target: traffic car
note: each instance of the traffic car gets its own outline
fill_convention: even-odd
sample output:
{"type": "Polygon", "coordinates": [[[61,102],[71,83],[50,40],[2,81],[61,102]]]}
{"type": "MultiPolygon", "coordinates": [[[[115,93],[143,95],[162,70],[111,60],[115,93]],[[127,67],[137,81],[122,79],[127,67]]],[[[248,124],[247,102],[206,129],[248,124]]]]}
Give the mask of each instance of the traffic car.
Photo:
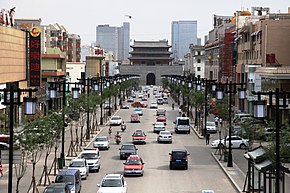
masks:
{"type": "Polygon", "coordinates": [[[53,183],[49,185],[44,189],[43,193],[71,193],[71,191],[68,184],[64,183],[53,183]]]}
{"type": "Polygon", "coordinates": [[[104,149],[108,150],[110,147],[109,140],[107,136],[97,136],[95,139],[94,143],[93,141],[93,146],[94,148],[98,148],[99,150],[104,149]]]}
{"type": "Polygon", "coordinates": [[[124,143],[126,144],[122,144],[121,148],[119,148],[120,152],[120,159],[127,159],[130,155],[134,155],[137,154],[137,150],[138,150],[134,144],[130,143],[124,143]]]}
{"type": "Polygon", "coordinates": [[[165,126],[166,124],[166,120],[167,120],[166,116],[163,115],[159,115],[156,119],[157,122],[163,122],[164,124],[165,126]]]}
{"type": "Polygon", "coordinates": [[[166,109],[162,108],[158,108],[156,111],[156,116],[163,115],[165,116],[166,114],[166,109]]]}
{"type": "Polygon", "coordinates": [[[170,163],[169,167],[171,170],[174,169],[178,168],[182,168],[186,170],[188,169],[188,156],[191,154],[187,153],[187,150],[183,149],[174,149],[169,153],[170,157],[170,163]]]}
{"type": "Polygon", "coordinates": [[[141,100],[142,101],[147,101],[149,99],[145,96],[143,96],[141,100]]]}
{"type": "Polygon", "coordinates": [[[173,143],[172,142],[172,133],[169,131],[160,131],[158,135],[157,140],[158,143],[163,142],[173,143]]]}
{"type": "Polygon", "coordinates": [[[122,109],[129,109],[130,108],[128,104],[129,103],[123,102],[121,106],[122,109]]]}
{"type": "Polygon", "coordinates": [[[159,105],[163,105],[164,103],[163,102],[163,98],[157,98],[157,104],[159,105]]]}
{"type": "Polygon", "coordinates": [[[121,117],[119,116],[112,116],[109,122],[111,126],[112,125],[121,125],[122,121],[123,122],[121,117]]]}
{"type": "Polygon", "coordinates": [[[132,136],[132,142],[135,144],[139,143],[144,144],[146,144],[146,134],[141,130],[142,131],[138,130],[134,132],[132,136]]]}
{"type": "Polygon", "coordinates": [[[217,128],[215,122],[213,122],[207,121],[206,126],[206,131],[208,131],[210,133],[217,133],[217,128]]]}
{"type": "Polygon", "coordinates": [[[158,106],[157,102],[151,102],[150,105],[150,109],[157,109],[158,107],[158,106]]]}
{"type": "Polygon", "coordinates": [[[140,108],[135,108],[134,111],[134,113],[138,114],[140,116],[144,115],[143,114],[143,110],[140,108]]]}
{"type": "MultiPolygon", "coordinates": [[[[231,142],[232,146],[230,147],[235,148],[239,148],[243,149],[247,147],[249,144],[249,140],[247,139],[242,138],[238,136],[231,136],[231,142]]],[[[229,146],[229,138],[230,140],[229,136],[225,139],[227,140],[223,139],[219,140],[220,139],[216,140],[213,140],[211,144],[211,147],[214,148],[219,148],[219,147],[223,148],[226,143],[226,145],[227,149],[229,146]]]]}
{"type": "Polygon", "coordinates": [[[134,98],[133,97],[129,97],[127,100],[127,102],[134,102],[134,98]]]}
{"type": "Polygon", "coordinates": [[[159,133],[161,131],[165,131],[165,124],[162,122],[156,122],[152,125],[154,125],[153,130],[154,133],[158,132],[159,133]]]}
{"type": "Polygon", "coordinates": [[[144,172],[143,167],[144,169],[144,163],[142,159],[142,158],[137,155],[130,155],[124,163],[124,176],[131,175],[138,175],[143,176],[144,172]]]}
{"type": "Polygon", "coordinates": [[[135,113],[131,114],[131,115],[130,119],[131,123],[136,122],[140,123],[140,117],[138,113],[135,113]]]}
{"type": "Polygon", "coordinates": [[[147,107],[147,104],[139,101],[135,101],[137,102],[133,102],[131,105],[132,107],[136,107],[145,108],[147,107]]]}
{"type": "Polygon", "coordinates": [[[89,166],[89,171],[92,171],[99,172],[99,170],[101,166],[101,159],[100,161],[101,155],[100,157],[98,148],[84,148],[84,150],[79,154],[78,158],[82,158],[86,160],[89,166]]]}
{"type": "Polygon", "coordinates": [[[127,183],[123,175],[121,174],[108,174],[102,179],[101,184],[97,184],[97,185],[99,188],[100,189],[96,192],[99,193],[127,193],[127,183]]]}
{"type": "Polygon", "coordinates": [[[82,179],[87,179],[87,177],[89,174],[89,166],[86,160],[85,159],[75,158],[77,159],[73,159],[70,163],[68,167],[68,169],[77,169],[81,172],[80,173],[82,179]]]}

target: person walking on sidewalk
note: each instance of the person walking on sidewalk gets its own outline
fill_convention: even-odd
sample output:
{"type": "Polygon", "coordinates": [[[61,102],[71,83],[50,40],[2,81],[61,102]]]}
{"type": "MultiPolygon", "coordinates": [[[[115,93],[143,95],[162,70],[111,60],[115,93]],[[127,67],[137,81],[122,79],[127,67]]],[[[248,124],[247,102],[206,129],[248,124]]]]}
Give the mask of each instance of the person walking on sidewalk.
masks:
{"type": "Polygon", "coordinates": [[[206,145],[210,144],[209,143],[210,137],[210,133],[207,131],[205,135],[206,141],[206,145]]]}
{"type": "Polygon", "coordinates": [[[0,162],[0,172],[2,178],[3,176],[3,167],[1,161],[0,162]]]}
{"type": "Polygon", "coordinates": [[[108,131],[109,137],[110,138],[111,138],[112,130],[111,126],[110,126],[108,131]]]}

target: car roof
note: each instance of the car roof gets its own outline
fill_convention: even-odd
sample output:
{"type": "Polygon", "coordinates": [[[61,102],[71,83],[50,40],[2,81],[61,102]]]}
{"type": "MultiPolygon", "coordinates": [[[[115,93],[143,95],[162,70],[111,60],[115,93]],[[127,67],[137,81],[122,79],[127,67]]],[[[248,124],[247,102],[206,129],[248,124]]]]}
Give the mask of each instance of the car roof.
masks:
{"type": "Polygon", "coordinates": [[[120,174],[108,174],[103,178],[107,178],[105,179],[110,178],[117,178],[117,179],[121,178],[122,175],[120,174]]]}
{"type": "Polygon", "coordinates": [[[187,152],[187,150],[185,149],[173,149],[172,152],[187,152]]]}
{"type": "Polygon", "coordinates": [[[159,121],[155,122],[155,124],[164,124],[164,122],[157,122],[159,121]]]}
{"type": "Polygon", "coordinates": [[[79,171],[78,169],[65,169],[61,170],[58,174],[59,175],[73,175],[79,171]]]}
{"type": "Polygon", "coordinates": [[[49,184],[46,188],[59,187],[65,187],[69,185],[65,183],[51,183],[53,184],[49,184]]]}
{"type": "Polygon", "coordinates": [[[139,155],[131,155],[126,159],[141,159],[139,155]]]}
{"type": "Polygon", "coordinates": [[[105,136],[98,136],[95,138],[106,138],[107,139],[109,137],[105,136]]]}
{"type": "Polygon", "coordinates": [[[85,159],[81,158],[76,158],[72,160],[71,161],[71,162],[78,161],[85,161],[85,159]]]}

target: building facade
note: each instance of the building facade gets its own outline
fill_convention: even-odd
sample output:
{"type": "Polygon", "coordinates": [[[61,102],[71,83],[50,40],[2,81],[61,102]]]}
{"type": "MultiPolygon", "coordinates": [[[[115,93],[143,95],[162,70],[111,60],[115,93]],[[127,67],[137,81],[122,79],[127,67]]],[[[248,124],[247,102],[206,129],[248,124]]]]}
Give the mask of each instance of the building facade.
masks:
{"type": "Polygon", "coordinates": [[[198,21],[195,20],[191,21],[173,21],[171,25],[171,37],[172,35],[171,42],[174,61],[176,63],[180,60],[184,60],[184,56],[189,52],[189,45],[191,44],[198,45],[197,30],[197,22],[198,21]]]}
{"type": "Polygon", "coordinates": [[[122,27],[115,27],[107,25],[98,25],[96,28],[96,44],[102,48],[107,52],[111,51],[116,61],[122,62],[124,61],[128,61],[129,56],[130,36],[130,25],[128,22],[124,22],[122,27]]]}

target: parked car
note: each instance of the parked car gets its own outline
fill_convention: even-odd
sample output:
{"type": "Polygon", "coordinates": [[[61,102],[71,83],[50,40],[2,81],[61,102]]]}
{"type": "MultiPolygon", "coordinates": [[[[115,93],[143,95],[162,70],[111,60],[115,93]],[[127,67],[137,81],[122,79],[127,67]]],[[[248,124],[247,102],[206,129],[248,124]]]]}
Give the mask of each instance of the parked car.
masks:
{"type": "Polygon", "coordinates": [[[68,184],[64,183],[53,183],[49,185],[44,189],[43,193],[71,193],[71,191],[68,184]]]}
{"type": "Polygon", "coordinates": [[[100,161],[101,155],[100,157],[98,148],[84,148],[84,150],[79,154],[78,158],[82,158],[86,160],[89,166],[89,170],[92,171],[99,172],[101,165],[101,159],[100,161]]]}
{"type": "Polygon", "coordinates": [[[135,108],[133,113],[135,113],[139,115],[140,116],[144,115],[143,114],[143,110],[140,108],[135,108]]]}
{"type": "Polygon", "coordinates": [[[123,175],[121,174],[108,174],[102,179],[101,184],[97,184],[97,185],[99,188],[100,189],[96,192],[99,193],[127,193],[127,183],[123,175]]]}
{"type": "Polygon", "coordinates": [[[170,166],[169,164],[170,169],[182,168],[186,170],[188,169],[188,156],[191,154],[187,153],[187,150],[183,149],[176,149],[172,150],[169,154],[170,156],[170,166]]]}
{"type": "Polygon", "coordinates": [[[158,132],[159,133],[161,131],[165,131],[165,124],[162,122],[157,122],[153,124],[154,128],[153,126],[153,131],[154,133],[158,132]]]}
{"type": "Polygon", "coordinates": [[[121,125],[121,124],[123,121],[121,117],[119,116],[112,116],[109,122],[111,126],[112,125],[121,125]]]}
{"type": "Polygon", "coordinates": [[[165,126],[166,124],[167,119],[166,116],[163,115],[159,115],[156,119],[157,122],[163,122],[164,124],[165,126]]]}
{"type": "Polygon", "coordinates": [[[98,148],[99,150],[104,149],[108,150],[110,147],[109,140],[107,136],[97,136],[95,139],[94,143],[93,141],[93,146],[94,148],[98,148]]]}
{"type": "Polygon", "coordinates": [[[123,102],[121,106],[122,109],[129,109],[129,107],[128,103],[124,102],[123,102]]]}
{"type": "Polygon", "coordinates": [[[133,102],[131,105],[132,107],[136,107],[145,108],[147,107],[147,104],[139,101],[135,101],[137,102],[133,102]]]}
{"type": "Polygon", "coordinates": [[[113,107],[111,106],[113,105],[108,102],[105,102],[104,107],[104,109],[112,109],[113,107]]]}
{"type": "Polygon", "coordinates": [[[87,177],[89,174],[89,166],[86,160],[81,158],[75,158],[77,159],[73,159],[70,163],[68,167],[68,169],[77,169],[81,172],[80,173],[82,179],[87,179],[87,177]]]}
{"type": "Polygon", "coordinates": [[[169,131],[160,131],[158,135],[157,140],[158,143],[163,142],[173,143],[172,142],[172,133],[169,131]]]}
{"type": "Polygon", "coordinates": [[[150,109],[157,109],[158,107],[158,106],[157,102],[151,102],[150,105],[150,109]]]}
{"type": "Polygon", "coordinates": [[[146,144],[146,135],[142,130],[138,130],[134,132],[132,136],[132,142],[135,144],[139,143],[144,144],[146,144]]]}
{"type": "Polygon", "coordinates": [[[129,97],[127,100],[127,102],[134,102],[134,98],[133,97],[129,97]]]}
{"type": "Polygon", "coordinates": [[[207,121],[206,126],[206,131],[210,133],[217,133],[217,128],[215,122],[213,122],[207,121]]]}
{"type": "Polygon", "coordinates": [[[130,143],[126,143],[122,145],[120,149],[119,147],[120,153],[120,159],[126,159],[131,155],[133,155],[137,154],[137,150],[138,150],[134,144],[130,143]]]}
{"type": "Polygon", "coordinates": [[[162,108],[158,108],[156,111],[156,116],[163,115],[165,116],[166,114],[166,109],[162,108]]]}
{"type": "Polygon", "coordinates": [[[139,114],[135,113],[131,114],[131,115],[130,119],[131,123],[136,122],[140,123],[140,118],[139,114]]]}
{"type": "MultiPolygon", "coordinates": [[[[249,140],[247,139],[242,138],[238,136],[231,136],[231,142],[232,146],[230,147],[234,148],[238,148],[245,149],[248,145],[249,140]]],[[[229,136],[225,139],[227,140],[223,139],[219,140],[220,139],[216,140],[213,140],[211,144],[211,147],[214,148],[219,148],[219,147],[223,148],[226,143],[226,145],[227,149],[229,146],[229,136]]]]}
{"type": "Polygon", "coordinates": [[[142,158],[137,155],[130,155],[124,163],[124,174],[125,176],[130,175],[138,175],[143,176],[144,172],[143,167],[144,169],[144,163],[142,159],[142,158]]]}

